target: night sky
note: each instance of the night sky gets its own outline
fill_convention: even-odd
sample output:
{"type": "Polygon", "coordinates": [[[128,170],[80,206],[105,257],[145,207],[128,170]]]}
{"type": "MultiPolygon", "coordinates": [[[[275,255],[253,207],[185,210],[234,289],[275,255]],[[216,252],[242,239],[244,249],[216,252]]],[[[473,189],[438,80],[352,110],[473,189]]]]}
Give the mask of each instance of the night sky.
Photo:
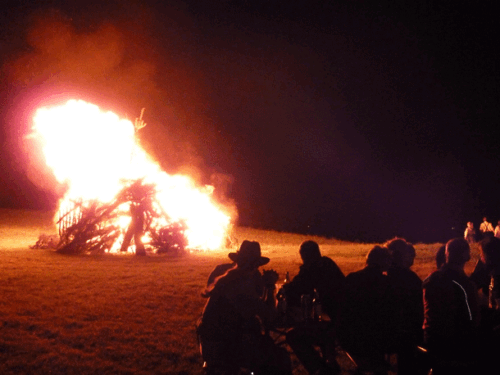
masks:
{"type": "Polygon", "coordinates": [[[369,6],[360,1],[182,1],[160,2],[130,1],[70,1],[6,2],[0,16],[0,80],[1,166],[0,206],[38,209],[55,207],[58,198],[51,179],[33,159],[25,139],[35,108],[72,97],[84,99],[133,120],[144,106],[146,126],[140,133],[141,142],[169,173],[191,173],[201,183],[213,183],[224,198],[236,202],[239,225],[321,235],[349,240],[381,242],[398,235],[415,242],[443,241],[462,234],[468,220],[478,224],[485,214],[495,224],[500,218],[500,166],[498,142],[500,135],[496,112],[499,107],[498,49],[495,42],[500,34],[493,1],[464,6],[454,1],[423,1],[405,6],[395,1],[381,1],[369,6]]]}

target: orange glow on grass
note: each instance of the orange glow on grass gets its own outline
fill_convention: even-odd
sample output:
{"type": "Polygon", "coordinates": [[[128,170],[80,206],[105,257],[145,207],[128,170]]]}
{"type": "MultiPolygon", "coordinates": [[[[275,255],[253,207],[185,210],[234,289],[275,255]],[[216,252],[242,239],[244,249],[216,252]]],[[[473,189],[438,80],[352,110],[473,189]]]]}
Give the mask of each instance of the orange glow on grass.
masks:
{"type": "MultiPolygon", "coordinates": [[[[185,220],[188,248],[213,250],[221,247],[226,237],[231,217],[212,200],[213,186],[198,187],[190,177],[182,175],[170,175],[163,171],[136,142],[134,124],[127,120],[121,119],[114,113],[101,111],[97,106],[80,100],[69,100],[66,104],[49,108],[45,107],[38,109],[34,117],[33,135],[42,142],[46,163],[52,170],[59,183],[68,185],[68,190],[59,207],[69,207],[75,200],[107,202],[112,201],[124,186],[124,181],[142,179],[147,184],[154,184],[156,188],[156,200],[167,215],[174,221],[185,220]]],[[[129,211],[129,207],[120,207],[124,215],[118,218],[115,224],[122,229],[128,225],[129,219],[126,215],[129,211]]],[[[114,244],[113,249],[119,248],[121,244],[114,244]]]]}

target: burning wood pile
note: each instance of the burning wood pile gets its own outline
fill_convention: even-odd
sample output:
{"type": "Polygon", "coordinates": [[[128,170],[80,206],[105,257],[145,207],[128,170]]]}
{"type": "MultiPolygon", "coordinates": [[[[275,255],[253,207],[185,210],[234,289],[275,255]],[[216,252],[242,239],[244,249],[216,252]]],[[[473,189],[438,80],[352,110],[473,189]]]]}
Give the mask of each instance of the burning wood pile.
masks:
{"type": "Polygon", "coordinates": [[[126,252],[134,245],[136,255],[146,255],[146,250],[156,253],[171,253],[178,255],[183,253],[187,244],[187,239],[185,235],[186,226],[182,221],[176,222],[169,219],[166,213],[161,211],[161,207],[155,199],[156,190],[154,184],[144,184],[142,180],[137,180],[125,186],[111,203],[103,203],[95,200],[91,202],[73,202],[73,207],[64,213],[60,212],[60,217],[58,221],[60,240],[56,248],[58,252],[69,254],[99,254],[116,251],[116,243],[121,243],[119,251],[126,252]],[[129,206],[129,225],[124,228],[117,224],[120,217],[127,218],[123,208],[129,206]],[[148,238],[148,247],[143,243],[143,238],[148,238]]]}
{"type": "Polygon", "coordinates": [[[58,220],[60,240],[57,246],[57,251],[70,254],[97,254],[111,252],[133,252],[144,256],[146,252],[161,253],[172,252],[178,254],[188,250],[209,250],[221,248],[227,239],[231,218],[225,208],[215,202],[212,197],[213,186],[197,187],[189,176],[166,174],[145,152],[135,140],[136,131],[145,126],[141,116],[133,125],[130,121],[120,119],[111,112],[104,113],[96,106],[82,101],[70,100],[66,104],[56,107],[39,109],[35,115],[32,137],[41,143],[46,163],[51,168],[57,181],[68,189],[60,204],[58,220]]]}

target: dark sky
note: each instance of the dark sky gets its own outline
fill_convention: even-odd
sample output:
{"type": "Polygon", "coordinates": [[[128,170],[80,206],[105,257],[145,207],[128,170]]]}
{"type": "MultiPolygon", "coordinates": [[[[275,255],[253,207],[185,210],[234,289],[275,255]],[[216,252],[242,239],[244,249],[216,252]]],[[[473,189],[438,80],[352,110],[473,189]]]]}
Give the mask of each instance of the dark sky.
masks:
{"type": "Polygon", "coordinates": [[[141,132],[141,142],[168,172],[191,171],[201,182],[230,181],[226,194],[237,203],[240,225],[323,235],[356,241],[382,241],[397,235],[416,242],[444,241],[455,234],[461,235],[469,219],[478,225],[484,214],[494,222],[500,219],[500,168],[496,111],[499,105],[496,37],[499,33],[492,1],[468,6],[449,1],[428,2],[404,6],[393,0],[370,6],[356,1],[184,1],[160,2],[130,1],[69,1],[11,2],[2,9],[0,49],[2,68],[0,117],[2,134],[0,206],[38,208],[54,206],[57,198],[48,178],[33,161],[23,137],[28,133],[34,108],[72,95],[133,119],[144,106],[147,125],[141,132]]]}

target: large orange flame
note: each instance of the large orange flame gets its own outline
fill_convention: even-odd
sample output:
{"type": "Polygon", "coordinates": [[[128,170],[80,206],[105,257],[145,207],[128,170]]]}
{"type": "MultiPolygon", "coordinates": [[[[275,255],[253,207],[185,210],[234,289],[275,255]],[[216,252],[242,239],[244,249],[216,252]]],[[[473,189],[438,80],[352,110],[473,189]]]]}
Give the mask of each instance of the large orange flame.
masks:
{"type": "MultiPolygon", "coordinates": [[[[174,221],[183,220],[187,227],[188,249],[216,249],[222,246],[227,234],[231,219],[228,213],[214,202],[212,198],[213,186],[198,187],[190,177],[182,175],[170,175],[163,171],[136,142],[134,124],[127,120],[121,119],[114,113],[101,111],[97,106],[80,100],[70,100],[63,105],[38,109],[34,117],[34,135],[43,142],[43,151],[47,165],[52,169],[57,180],[68,185],[68,190],[61,204],[60,208],[76,200],[96,200],[102,202],[110,202],[122,188],[125,180],[143,179],[144,183],[156,185],[156,198],[162,209],[174,221]]],[[[114,248],[120,248],[118,243],[114,248]]]]}

